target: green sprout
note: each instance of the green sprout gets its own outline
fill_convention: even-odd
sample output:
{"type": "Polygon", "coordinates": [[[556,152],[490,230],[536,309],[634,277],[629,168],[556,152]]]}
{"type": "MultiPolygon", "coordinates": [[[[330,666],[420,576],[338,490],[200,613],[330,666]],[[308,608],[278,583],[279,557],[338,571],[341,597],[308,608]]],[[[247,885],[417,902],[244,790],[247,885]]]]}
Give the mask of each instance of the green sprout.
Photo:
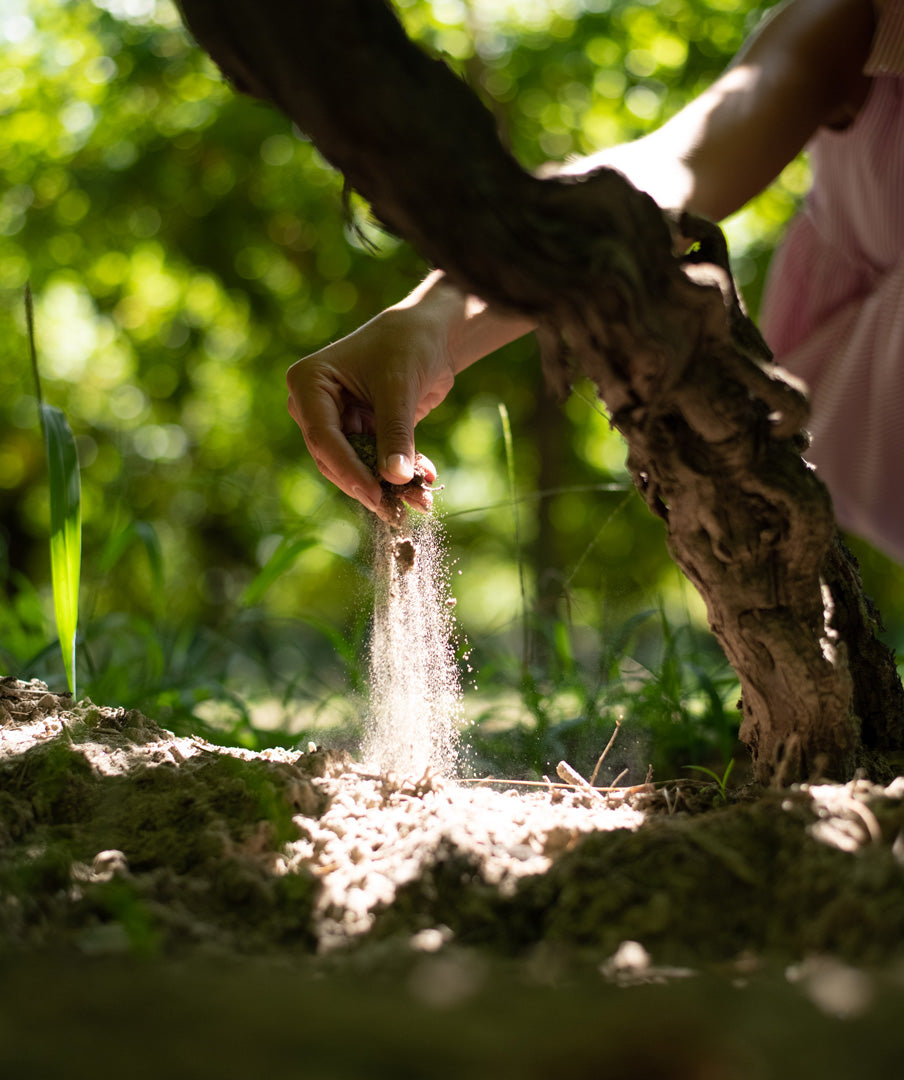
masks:
{"type": "Polygon", "coordinates": [[[48,466],[50,505],[50,547],[52,582],[55,618],[69,691],[76,697],[76,637],[78,617],[78,601],[81,561],[81,509],[79,465],[75,441],[67,419],[61,410],[44,403],[39,374],[35,342],[33,300],[30,285],[26,284],[25,293],[26,318],[31,360],[41,425],[45,440],[48,466]]]}

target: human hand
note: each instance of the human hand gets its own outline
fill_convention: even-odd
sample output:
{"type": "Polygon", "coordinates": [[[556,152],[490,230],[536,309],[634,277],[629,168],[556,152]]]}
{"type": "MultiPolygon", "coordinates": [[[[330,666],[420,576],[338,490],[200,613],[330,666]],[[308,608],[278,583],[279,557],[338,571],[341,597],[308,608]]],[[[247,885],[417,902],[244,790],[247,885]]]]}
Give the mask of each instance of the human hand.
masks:
{"type": "MultiPolygon", "coordinates": [[[[308,448],[320,472],[347,494],[385,518],[380,482],[362,462],[345,436],[357,434],[376,434],[377,446],[377,469],[385,481],[402,485],[412,480],[415,460],[414,425],[444,399],[454,383],[455,372],[449,354],[445,320],[425,305],[390,308],[348,336],[293,364],[287,374],[289,412],[300,428],[308,448]]],[[[418,469],[429,484],[436,478],[435,468],[428,459],[418,456],[418,469]]]]}

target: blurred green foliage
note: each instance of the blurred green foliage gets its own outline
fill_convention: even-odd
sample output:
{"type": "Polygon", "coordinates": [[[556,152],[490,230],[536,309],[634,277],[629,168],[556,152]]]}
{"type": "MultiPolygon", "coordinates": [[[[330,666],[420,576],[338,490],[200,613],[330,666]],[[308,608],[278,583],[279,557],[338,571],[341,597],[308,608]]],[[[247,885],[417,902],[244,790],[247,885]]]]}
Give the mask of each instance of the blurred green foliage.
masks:
{"type": "MultiPolygon", "coordinates": [[[[352,198],[353,220],[376,248],[368,251],[342,209],[342,181],[283,116],[230,90],[184,30],[170,0],[7,0],[0,18],[0,329],[7,359],[0,369],[0,575],[6,595],[0,663],[19,674],[54,674],[52,655],[42,645],[40,612],[48,610],[47,485],[25,347],[21,291],[32,280],[47,400],[64,409],[77,436],[83,470],[85,665],[95,696],[186,702],[217,695],[233,701],[237,732],[251,723],[234,687],[256,685],[318,711],[361,681],[358,649],[367,625],[367,524],[358,509],[319,477],[285,408],[284,370],[292,360],[347,332],[407,291],[427,269],[414,251],[373,226],[360,199],[352,198]],[[274,552],[284,569],[276,588],[260,571],[274,552]]],[[[661,527],[630,492],[622,447],[589,387],[581,385],[563,407],[544,395],[535,342],[526,338],[464,373],[448,399],[419,429],[419,445],[437,464],[446,487],[440,499],[457,568],[458,613],[482,687],[519,654],[523,607],[498,407],[504,401],[511,419],[532,656],[519,658],[536,679],[586,664],[595,672],[633,614],[660,605],[670,624],[698,626],[702,607],[666,557],[661,527]]],[[[741,0],[398,0],[408,31],[459,69],[495,113],[503,137],[528,167],[637,136],[658,124],[718,75],[762,12],[741,0]]],[[[769,251],[807,184],[806,165],[798,161],[767,194],[728,224],[736,269],[755,313],[769,251]]],[[[876,560],[881,603],[898,637],[904,632],[904,580],[876,560]]],[[[652,619],[634,634],[639,664],[670,653],[652,619]]],[[[694,649],[724,673],[724,663],[702,637],[694,649]]]]}

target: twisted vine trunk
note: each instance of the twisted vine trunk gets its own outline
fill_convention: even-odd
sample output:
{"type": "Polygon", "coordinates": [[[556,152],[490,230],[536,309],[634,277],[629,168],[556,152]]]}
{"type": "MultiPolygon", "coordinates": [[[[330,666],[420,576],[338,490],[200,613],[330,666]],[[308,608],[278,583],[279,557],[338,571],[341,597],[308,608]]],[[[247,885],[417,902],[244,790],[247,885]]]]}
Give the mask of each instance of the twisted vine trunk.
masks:
{"type": "Polygon", "coordinates": [[[310,136],[323,155],[369,200],[376,214],[465,289],[538,321],[547,370],[554,382],[566,385],[574,364],[594,379],[615,425],[629,443],[629,468],[649,508],[667,523],[669,552],[706,601],[710,624],[742,682],[743,730],[759,781],[790,782],[817,774],[846,779],[863,760],[863,749],[899,747],[904,733],[904,698],[891,653],[878,642],[854,563],[838,539],[828,492],[801,457],[808,406],[803,391],[770,362],[770,352],[737,303],[722,235],[714,225],[685,216],[675,223],[617,173],[604,169],[583,180],[540,179],[525,172],[500,144],[490,115],[460,80],[409,42],[386,0],[180,0],[190,29],[237,88],[276,105],[310,136]],[[672,240],[676,233],[700,243],[692,257],[676,256],[672,240]]]}

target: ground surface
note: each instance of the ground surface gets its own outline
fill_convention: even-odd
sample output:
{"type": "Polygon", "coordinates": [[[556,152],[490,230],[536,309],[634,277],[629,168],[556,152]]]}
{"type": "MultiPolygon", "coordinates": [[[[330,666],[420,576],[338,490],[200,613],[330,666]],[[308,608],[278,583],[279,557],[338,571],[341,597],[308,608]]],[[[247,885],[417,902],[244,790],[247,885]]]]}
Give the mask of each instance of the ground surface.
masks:
{"type": "Polygon", "coordinates": [[[372,775],[345,755],[324,750],[249,752],[173,736],[139,713],[72,703],[37,683],[0,681],[0,951],[7,975],[0,991],[0,1060],[10,1076],[53,1076],[57,1042],[36,1037],[51,1015],[72,1076],[92,1063],[99,1024],[110,1063],[135,1050],[154,1008],[163,1008],[172,1035],[130,1058],[131,1075],[245,1075],[244,1054],[264,1068],[301,1051],[311,1076],[383,1076],[404,1076],[605,1075],[631,1067],[646,1076],[709,1077],[877,1075],[898,1056],[894,1011],[904,1004],[904,779],[884,789],[861,782],[755,794],[718,808],[715,788],[645,789],[606,794],[565,788],[529,789],[372,775]],[[806,1059],[787,1071],[775,1063],[800,1043],[812,1034],[806,1059]],[[352,1015],[356,1037],[344,1039],[342,1021],[352,1015]]]}

